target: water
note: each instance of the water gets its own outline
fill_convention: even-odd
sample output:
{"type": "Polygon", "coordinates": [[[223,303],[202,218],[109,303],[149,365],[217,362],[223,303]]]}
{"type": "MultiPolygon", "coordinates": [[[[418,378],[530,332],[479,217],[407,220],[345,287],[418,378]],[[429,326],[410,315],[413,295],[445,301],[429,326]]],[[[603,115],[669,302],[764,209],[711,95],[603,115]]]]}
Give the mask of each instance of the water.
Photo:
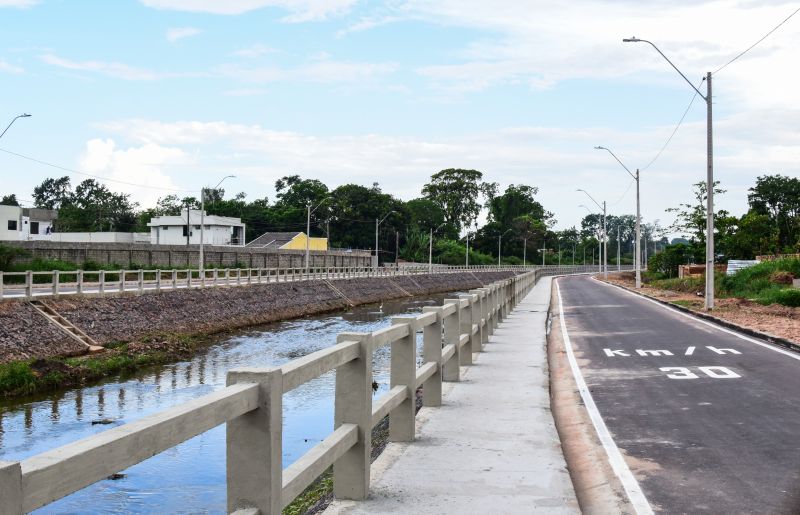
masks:
{"type": "MultiPolygon", "coordinates": [[[[389,325],[391,316],[419,313],[424,305],[438,305],[453,293],[385,302],[382,309],[375,305],[360,306],[345,312],[320,315],[258,327],[227,336],[197,354],[191,360],[142,370],[132,375],[110,379],[96,385],[21,401],[0,403],[0,460],[20,460],[185,402],[224,387],[227,370],[239,367],[266,367],[275,366],[334,344],[337,333],[348,331],[369,332],[389,325]],[[111,420],[113,425],[91,424],[101,420],[111,420]]],[[[226,512],[225,457],[225,430],[224,424],[121,472],[126,476],[117,480],[104,480],[40,509],[36,513],[221,513],[226,512]]],[[[333,409],[334,373],[330,372],[284,395],[283,463],[285,468],[333,431],[333,409]]],[[[389,389],[389,349],[385,346],[374,354],[374,378],[379,387],[376,397],[389,389]]]]}

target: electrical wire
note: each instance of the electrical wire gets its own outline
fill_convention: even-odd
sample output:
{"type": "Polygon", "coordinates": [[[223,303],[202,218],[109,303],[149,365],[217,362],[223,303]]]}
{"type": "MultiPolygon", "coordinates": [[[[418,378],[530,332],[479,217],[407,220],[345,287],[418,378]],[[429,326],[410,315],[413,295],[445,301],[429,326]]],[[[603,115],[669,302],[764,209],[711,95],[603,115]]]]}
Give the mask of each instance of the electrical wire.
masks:
{"type": "MultiPolygon", "coordinates": [[[[642,172],[646,170],[659,158],[670,143],[685,119],[685,118],[693,104],[698,94],[697,91],[695,91],[686,109],[672,132],[664,144],[652,160],[645,166],[641,170],[642,172]]],[[[699,82],[698,87],[701,85],[704,79],[701,79],[700,84],[699,82]]]]}
{"type": "Polygon", "coordinates": [[[105,181],[118,183],[130,186],[152,189],[176,192],[187,192],[196,193],[199,191],[191,190],[178,189],[154,186],[135,183],[109,178],[72,169],[44,161],[22,154],[0,148],[0,152],[2,152],[46,166],[54,168],[66,172],[86,176],[105,181]]]}
{"type": "Polygon", "coordinates": [[[756,42],[723,65],[713,72],[712,71],[712,75],[717,73],[747,53],[763,41],[773,33],[777,30],[800,11],[800,7],[791,14],[756,42]]]}
{"type": "Polygon", "coordinates": [[[635,179],[632,179],[622,196],[615,202],[609,204],[609,207],[615,206],[622,202],[627,195],[635,181],[635,179]]]}

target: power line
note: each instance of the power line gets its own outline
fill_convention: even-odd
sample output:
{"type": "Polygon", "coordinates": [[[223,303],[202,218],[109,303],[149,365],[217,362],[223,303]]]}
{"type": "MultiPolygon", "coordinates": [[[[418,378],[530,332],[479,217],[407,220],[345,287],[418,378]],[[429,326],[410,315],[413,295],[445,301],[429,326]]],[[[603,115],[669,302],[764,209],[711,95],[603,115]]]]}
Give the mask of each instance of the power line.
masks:
{"type": "Polygon", "coordinates": [[[756,42],[726,63],[712,73],[714,75],[744,55],[758,45],[799,12],[800,12],[800,7],[791,14],[756,42]]]}
{"type": "MultiPolygon", "coordinates": [[[[696,90],[682,116],[669,137],[653,159],[644,167],[640,171],[644,171],[648,169],[661,155],[670,143],[680,127],[693,104],[698,94],[696,90]]],[[[701,85],[704,79],[701,79],[700,84],[697,86],[701,85]]]]}
{"type": "Polygon", "coordinates": [[[105,181],[118,183],[130,186],[152,189],[179,192],[187,192],[196,193],[196,190],[186,190],[162,187],[140,184],[109,178],[72,169],[44,161],[25,155],[4,149],[0,148],[0,152],[2,152],[46,166],[54,168],[66,172],[86,176],[105,181]]]}
{"type": "Polygon", "coordinates": [[[632,179],[628,186],[623,194],[616,202],[609,204],[610,207],[618,205],[627,195],[630,190],[631,187],[635,181],[635,179],[632,179]]]}

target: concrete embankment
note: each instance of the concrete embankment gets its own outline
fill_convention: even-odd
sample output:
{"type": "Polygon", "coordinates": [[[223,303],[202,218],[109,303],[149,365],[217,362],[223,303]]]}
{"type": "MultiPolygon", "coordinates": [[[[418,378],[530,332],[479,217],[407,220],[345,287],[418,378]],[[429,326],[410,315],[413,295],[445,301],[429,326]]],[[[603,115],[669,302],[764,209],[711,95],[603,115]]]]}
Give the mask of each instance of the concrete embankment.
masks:
{"type": "MultiPolygon", "coordinates": [[[[461,273],[333,280],[329,282],[319,280],[286,283],[171,291],[158,294],[97,296],[62,296],[45,301],[55,310],[102,345],[114,342],[134,342],[148,339],[157,341],[160,335],[202,335],[287,319],[321,312],[347,308],[351,303],[356,305],[412,295],[419,295],[474,288],[511,276],[514,272],[468,272],[461,273]]],[[[0,302],[0,363],[16,360],[51,357],[79,353],[83,347],[51,324],[25,301],[0,302]]]]}

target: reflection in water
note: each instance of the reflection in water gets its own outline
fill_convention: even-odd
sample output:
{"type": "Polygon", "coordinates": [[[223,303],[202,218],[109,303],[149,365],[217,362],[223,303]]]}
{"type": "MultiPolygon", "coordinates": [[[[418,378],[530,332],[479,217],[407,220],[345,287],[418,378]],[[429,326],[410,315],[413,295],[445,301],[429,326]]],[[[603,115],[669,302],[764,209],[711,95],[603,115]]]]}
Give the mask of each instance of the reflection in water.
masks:
{"type": "MultiPolygon", "coordinates": [[[[66,444],[183,403],[223,387],[227,371],[239,367],[266,367],[275,366],[334,344],[337,333],[348,331],[367,332],[389,325],[392,315],[420,312],[423,305],[439,304],[451,294],[397,301],[385,301],[379,310],[377,305],[356,307],[346,312],[322,315],[272,324],[226,336],[188,361],[142,370],[127,376],[110,379],[98,385],[16,402],[0,401],[0,460],[19,460],[66,444]]],[[[41,509],[40,513],[142,513],[147,512],[224,513],[226,508],[225,465],[225,427],[220,426],[124,471],[125,477],[117,481],[105,480],[41,509]]],[[[289,465],[333,430],[334,372],[330,372],[284,395],[283,466],[289,465]]],[[[380,387],[376,396],[388,390],[389,349],[385,347],[374,352],[374,378],[380,387]]]]}

